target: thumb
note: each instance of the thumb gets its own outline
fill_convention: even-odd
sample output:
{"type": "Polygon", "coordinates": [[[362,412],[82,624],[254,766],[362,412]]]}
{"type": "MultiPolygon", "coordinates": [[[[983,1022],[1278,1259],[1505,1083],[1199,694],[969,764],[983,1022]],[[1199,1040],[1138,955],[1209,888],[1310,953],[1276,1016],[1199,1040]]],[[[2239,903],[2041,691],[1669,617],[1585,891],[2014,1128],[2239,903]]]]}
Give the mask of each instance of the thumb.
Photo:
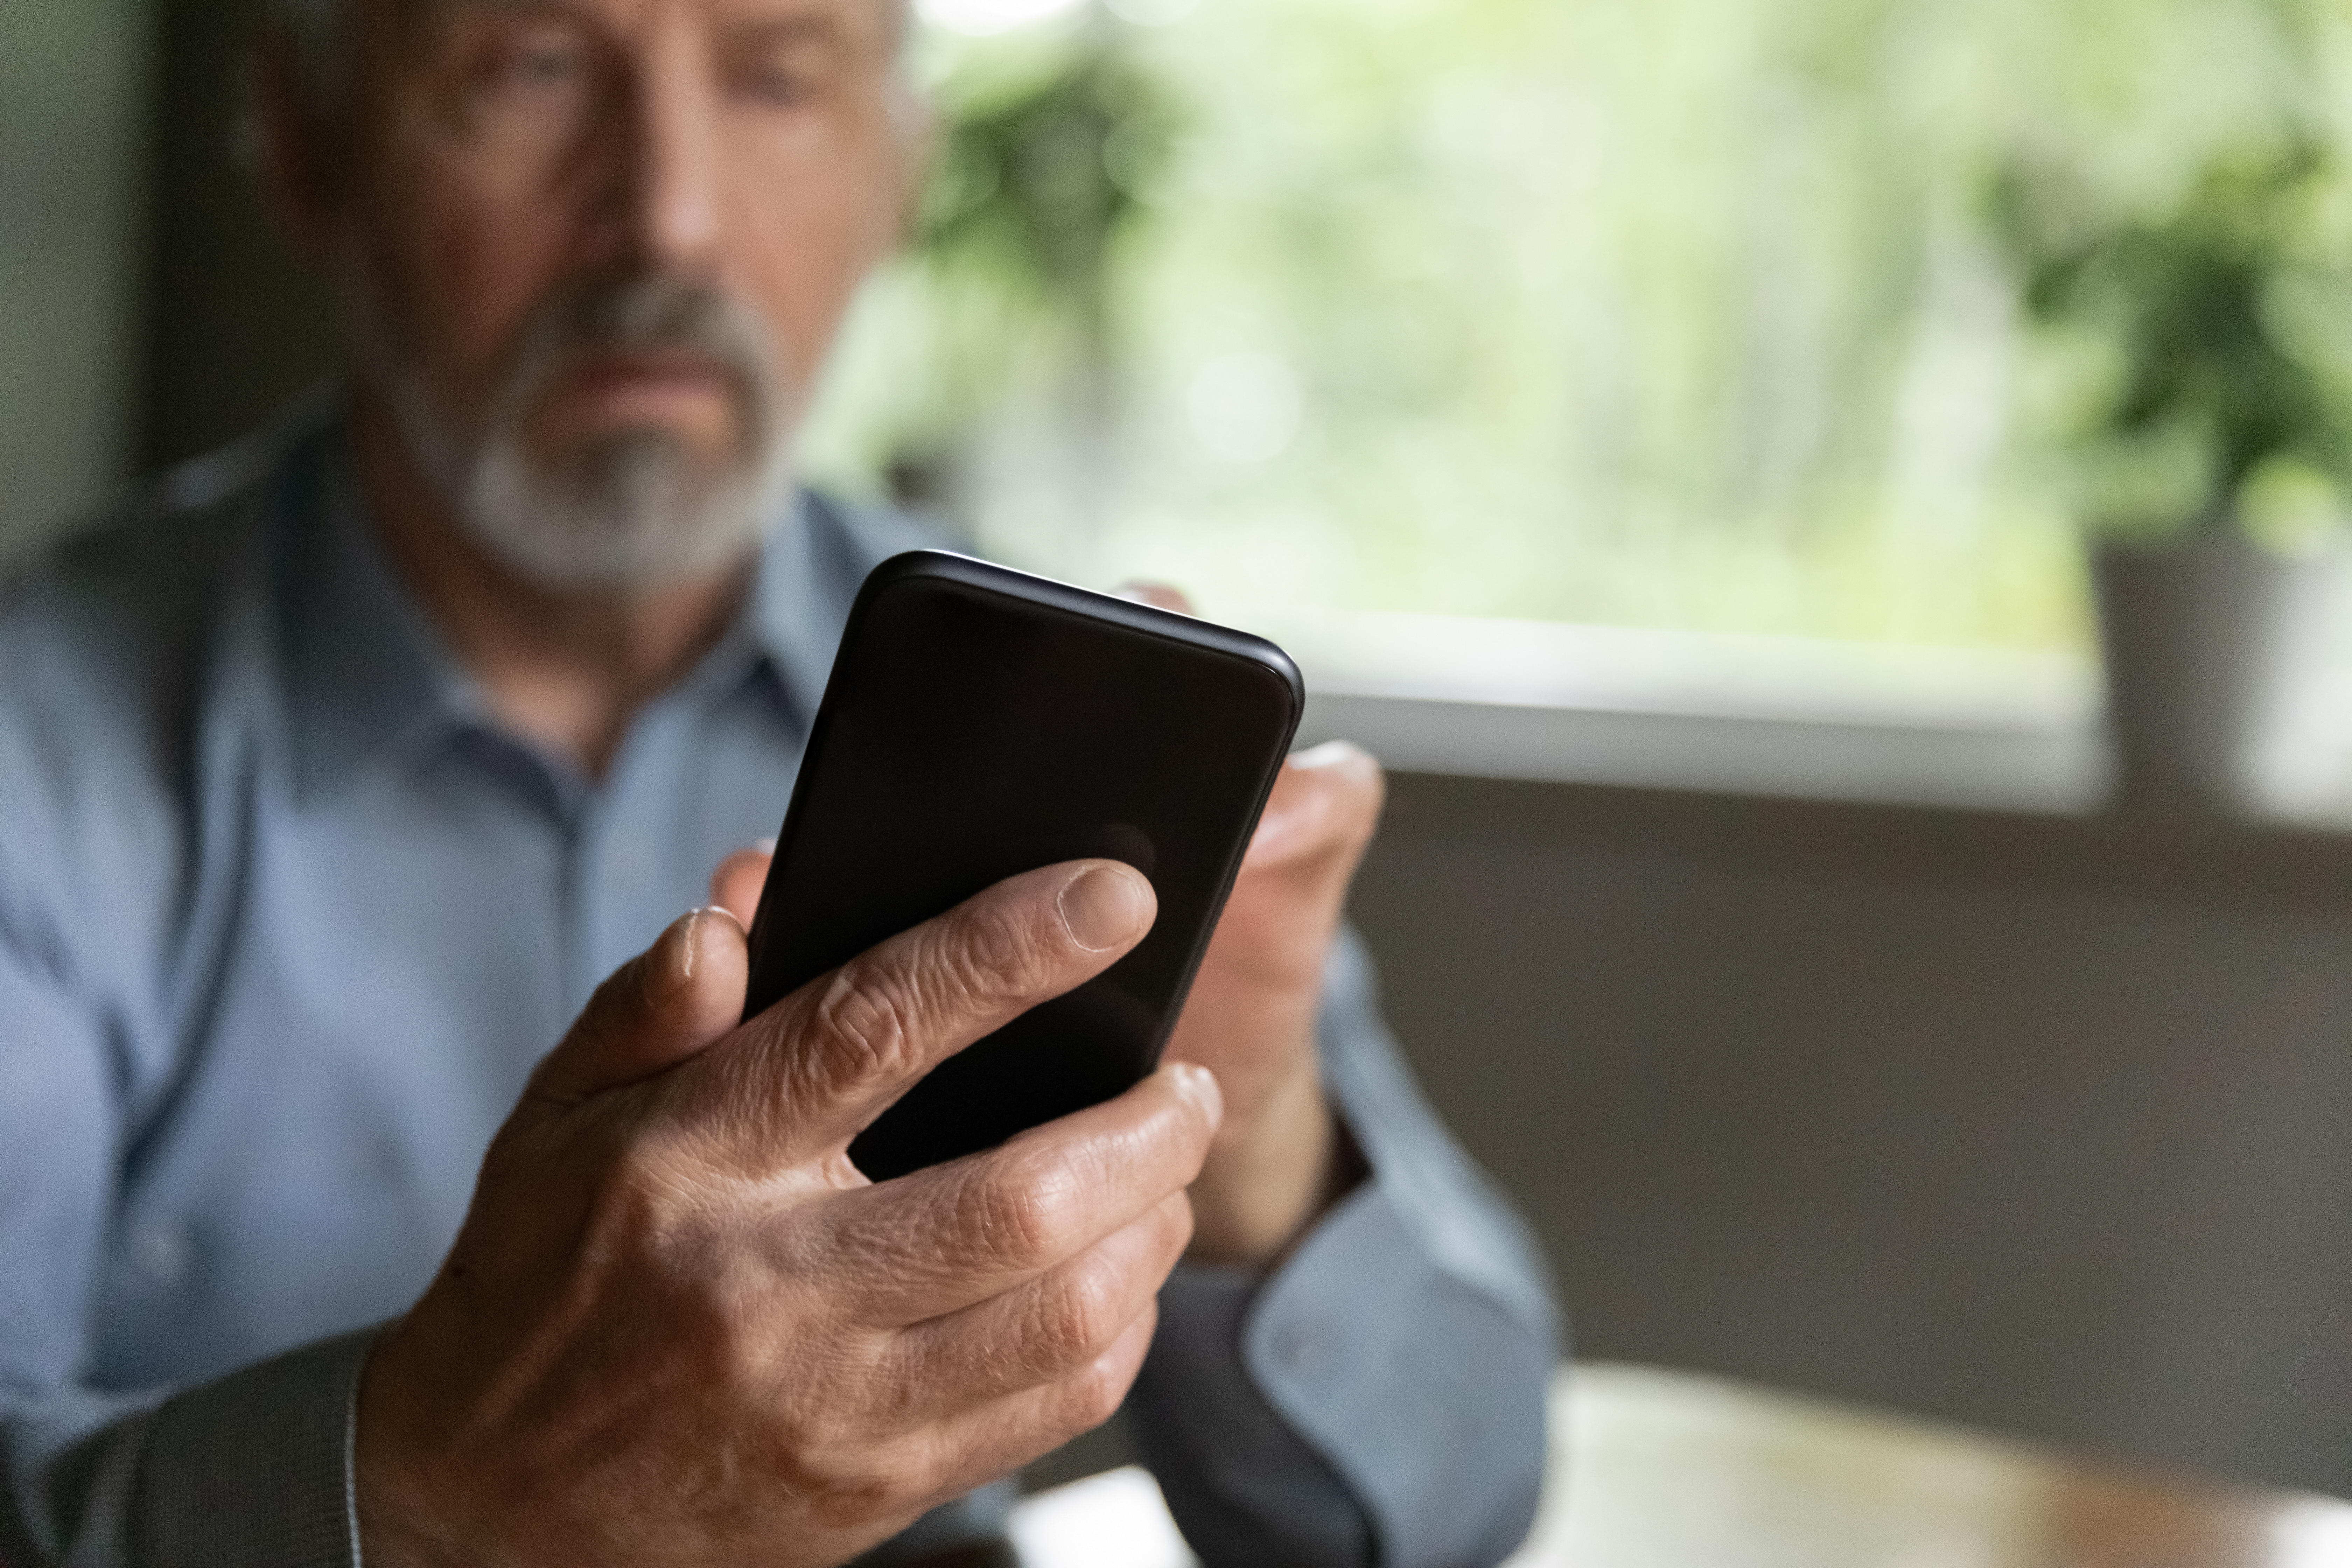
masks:
{"type": "Polygon", "coordinates": [[[697,1055],[740,1022],[747,984],[748,960],[743,929],[724,908],[692,910],[668,928],[648,951],[624,965],[600,985],[565,1038],[540,1065],[531,1082],[531,1097],[569,1105],[647,1079],[697,1055]]]}
{"type": "Polygon", "coordinates": [[[713,872],[709,888],[713,905],[730,912],[745,931],[751,930],[760,904],[775,847],[773,840],[766,840],[755,847],[739,850],[726,858],[713,872]]]}
{"type": "Polygon", "coordinates": [[[1348,870],[1373,837],[1384,803],[1386,785],[1381,764],[1367,752],[1347,742],[1332,742],[1290,757],[1280,773],[1246,854],[1245,868],[1255,870],[1338,850],[1346,850],[1348,870]]]}
{"type": "Polygon", "coordinates": [[[1137,580],[1125,583],[1116,591],[1116,596],[1190,616],[1198,616],[1191,596],[1172,585],[1150,581],[1137,580]]]}

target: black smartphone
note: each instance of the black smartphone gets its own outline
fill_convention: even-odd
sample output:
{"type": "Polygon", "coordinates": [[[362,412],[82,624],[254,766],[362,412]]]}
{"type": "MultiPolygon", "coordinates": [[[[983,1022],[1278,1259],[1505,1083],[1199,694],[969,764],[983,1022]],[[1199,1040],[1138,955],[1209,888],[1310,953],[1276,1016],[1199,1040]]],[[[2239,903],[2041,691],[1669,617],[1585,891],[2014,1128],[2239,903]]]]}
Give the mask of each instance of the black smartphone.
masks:
{"type": "Polygon", "coordinates": [[[811,735],[751,936],[747,1018],[856,955],[1014,874],[1070,859],[1111,858],[1142,871],[1158,894],[1156,924],[1138,946],[1095,980],[1032,1011],[939,1066],[858,1136],[849,1153],[877,1182],[999,1144],[1021,1131],[1117,1096],[1154,1070],[1292,740],[1303,707],[1303,685],[1292,660],[1268,640],[948,552],[902,553],[874,569],[857,595],[811,735]]]}

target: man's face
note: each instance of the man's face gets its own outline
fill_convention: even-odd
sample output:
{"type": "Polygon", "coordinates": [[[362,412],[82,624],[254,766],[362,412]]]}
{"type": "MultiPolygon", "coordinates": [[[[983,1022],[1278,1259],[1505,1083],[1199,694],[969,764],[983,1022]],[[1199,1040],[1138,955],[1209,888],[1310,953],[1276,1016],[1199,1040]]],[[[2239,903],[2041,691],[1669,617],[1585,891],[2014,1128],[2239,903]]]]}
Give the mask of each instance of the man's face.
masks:
{"type": "Polygon", "coordinates": [[[830,340],[863,275],[894,240],[910,175],[913,135],[896,71],[898,0],[369,0],[351,199],[339,226],[365,365],[392,405],[415,458],[477,538],[526,574],[551,583],[620,584],[717,565],[747,548],[785,474],[788,444],[830,340]]]}

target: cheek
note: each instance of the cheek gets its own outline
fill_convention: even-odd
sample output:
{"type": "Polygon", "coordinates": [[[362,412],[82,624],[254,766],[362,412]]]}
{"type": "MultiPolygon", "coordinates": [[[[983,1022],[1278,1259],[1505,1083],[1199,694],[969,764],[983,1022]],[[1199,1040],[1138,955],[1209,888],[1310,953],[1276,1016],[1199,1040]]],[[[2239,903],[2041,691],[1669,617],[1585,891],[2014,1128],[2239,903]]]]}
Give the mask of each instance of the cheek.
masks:
{"type": "Polygon", "coordinates": [[[494,391],[503,366],[553,278],[561,272],[573,225],[572,215],[545,190],[420,153],[401,160],[383,184],[384,238],[378,246],[379,268],[400,315],[406,349],[445,407],[466,419],[478,416],[494,391]]]}
{"type": "Polygon", "coordinates": [[[741,274],[744,283],[782,338],[794,383],[808,382],[865,275],[888,248],[895,226],[879,182],[835,178],[801,183],[786,195],[771,189],[747,194],[737,232],[742,236],[741,274]]]}
{"type": "Polygon", "coordinates": [[[427,258],[427,289],[443,303],[442,318],[447,331],[446,353],[469,392],[487,394],[496,371],[512,349],[544,289],[541,258],[511,225],[468,222],[453,225],[440,236],[427,258]]]}

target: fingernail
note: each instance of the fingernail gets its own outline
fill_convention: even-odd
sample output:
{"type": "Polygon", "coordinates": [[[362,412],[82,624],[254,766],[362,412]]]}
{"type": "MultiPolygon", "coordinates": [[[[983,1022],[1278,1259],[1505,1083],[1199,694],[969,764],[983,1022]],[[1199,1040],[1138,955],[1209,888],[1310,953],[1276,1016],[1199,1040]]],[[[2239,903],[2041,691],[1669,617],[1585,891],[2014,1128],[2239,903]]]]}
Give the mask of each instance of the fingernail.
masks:
{"type": "Polygon", "coordinates": [[[1178,1091],[1202,1107],[1213,1123],[1221,1122],[1223,1108],[1221,1088],[1211,1069],[1194,1063],[1175,1063],[1171,1068],[1178,1091]]]}
{"type": "Polygon", "coordinates": [[[708,910],[695,910],[682,916],[665,931],[647,955],[643,972],[645,987],[648,999],[656,1003],[665,1002],[685,989],[693,980],[698,954],[698,929],[708,910]]]}
{"type": "Polygon", "coordinates": [[[1347,741],[1333,741],[1293,754],[1288,761],[1294,768],[1302,771],[1314,771],[1347,765],[1360,765],[1372,762],[1370,755],[1360,747],[1347,741]]]}
{"type": "Polygon", "coordinates": [[[1101,952],[1128,942],[1148,924],[1150,910],[1145,885],[1140,875],[1122,868],[1099,867],[1082,873],[1065,885],[1058,898],[1059,911],[1073,939],[1087,952],[1101,952]]]}
{"type": "Polygon", "coordinates": [[[1116,597],[1190,616],[1196,616],[1190,595],[1168,584],[1139,580],[1129,580],[1115,590],[1116,597]]]}

